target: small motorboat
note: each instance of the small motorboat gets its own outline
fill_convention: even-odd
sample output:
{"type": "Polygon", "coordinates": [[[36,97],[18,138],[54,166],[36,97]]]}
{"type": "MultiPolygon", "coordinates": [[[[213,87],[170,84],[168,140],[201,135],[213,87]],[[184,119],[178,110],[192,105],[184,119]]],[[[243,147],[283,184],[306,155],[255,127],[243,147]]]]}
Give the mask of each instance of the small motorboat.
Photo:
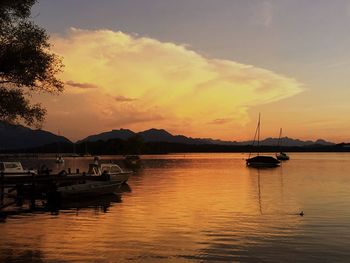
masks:
{"type": "Polygon", "coordinates": [[[87,178],[92,176],[96,176],[95,180],[90,179],[85,180],[81,183],[63,186],[59,186],[57,189],[57,192],[61,198],[65,198],[85,196],[92,196],[118,193],[122,192],[120,190],[121,186],[127,182],[132,171],[126,171],[120,168],[117,164],[111,163],[106,163],[98,164],[98,158],[95,158],[94,163],[89,164],[89,169],[87,178]]]}
{"type": "Polygon", "coordinates": [[[125,166],[130,169],[137,169],[141,168],[141,158],[137,155],[126,155],[123,161],[125,166]]]}
{"type": "Polygon", "coordinates": [[[283,161],[291,159],[290,158],[286,153],[282,152],[278,153],[277,152],[276,157],[277,159],[283,161]]]}
{"type": "Polygon", "coordinates": [[[84,196],[91,196],[111,194],[115,193],[121,187],[122,183],[119,181],[115,181],[107,179],[103,180],[105,181],[87,181],[83,183],[57,187],[57,192],[61,198],[77,197],[84,196]]]}
{"type": "Polygon", "coordinates": [[[131,173],[134,173],[131,171],[127,171],[122,169],[119,165],[112,163],[104,163],[100,164],[95,160],[94,164],[89,164],[89,169],[88,174],[98,176],[103,176],[108,177],[111,181],[115,181],[123,183],[127,182],[131,173]]]}

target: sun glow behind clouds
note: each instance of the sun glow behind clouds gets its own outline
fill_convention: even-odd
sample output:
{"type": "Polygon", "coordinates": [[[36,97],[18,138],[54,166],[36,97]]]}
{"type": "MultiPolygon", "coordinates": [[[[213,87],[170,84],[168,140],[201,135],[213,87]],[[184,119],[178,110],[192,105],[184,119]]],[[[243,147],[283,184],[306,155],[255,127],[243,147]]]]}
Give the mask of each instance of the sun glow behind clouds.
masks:
{"type": "Polygon", "coordinates": [[[227,139],[240,139],[230,137],[233,129],[245,125],[249,120],[247,111],[250,107],[268,103],[292,96],[302,91],[300,84],[294,80],[264,69],[227,60],[209,59],[182,45],[161,42],[157,40],[109,30],[83,30],[71,28],[66,35],[53,37],[54,51],[64,57],[65,70],[61,78],[67,83],[65,95],[55,98],[55,102],[47,105],[49,114],[47,126],[52,129],[57,129],[54,125],[54,119],[59,118],[62,123],[66,123],[75,128],[67,131],[66,137],[79,138],[89,134],[122,127],[140,130],[155,127],[164,128],[172,132],[195,136],[213,137],[227,139]],[[68,115],[67,112],[72,104],[76,104],[68,115]]]}

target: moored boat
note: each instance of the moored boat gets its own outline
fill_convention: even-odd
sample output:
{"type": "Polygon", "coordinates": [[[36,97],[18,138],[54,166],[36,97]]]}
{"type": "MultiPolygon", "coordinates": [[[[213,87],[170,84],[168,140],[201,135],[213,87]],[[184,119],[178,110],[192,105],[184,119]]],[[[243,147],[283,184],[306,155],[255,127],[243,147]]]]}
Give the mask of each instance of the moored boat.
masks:
{"type": "Polygon", "coordinates": [[[275,158],[271,156],[261,156],[259,155],[254,157],[246,159],[246,162],[248,166],[255,167],[274,167],[279,166],[280,162],[275,158]]]}
{"type": "Polygon", "coordinates": [[[120,168],[117,164],[109,163],[105,163],[99,164],[98,162],[99,158],[95,158],[95,162],[89,165],[89,170],[87,174],[90,178],[90,180],[84,180],[82,183],[63,186],[58,187],[57,190],[61,198],[75,197],[84,196],[91,196],[111,194],[115,193],[119,193],[121,186],[127,182],[132,171],[126,171],[120,168]],[[96,179],[98,180],[92,180],[91,176],[96,179]]]}
{"type": "Polygon", "coordinates": [[[141,158],[137,155],[126,155],[123,161],[125,166],[130,169],[137,169],[141,168],[141,158]]]}
{"type": "Polygon", "coordinates": [[[111,163],[105,163],[99,164],[96,162],[92,164],[89,164],[89,169],[88,174],[91,175],[100,176],[104,176],[108,178],[113,181],[121,182],[122,183],[126,183],[128,180],[132,171],[127,171],[122,169],[119,165],[111,163]]]}
{"type": "MultiPolygon", "coordinates": [[[[279,153],[276,153],[276,157],[278,160],[285,161],[290,159],[290,157],[284,152],[280,151],[279,153]]],[[[282,128],[280,128],[280,130],[278,142],[277,147],[280,148],[281,146],[281,142],[282,128]]]]}
{"type": "Polygon", "coordinates": [[[261,122],[260,117],[260,113],[259,116],[258,123],[253,142],[253,147],[257,136],[257,143],[258,151],[256,156],[250,158],[251,154],[250,152],[249,155],[248,159],[246,159],[246,162],[247,166],[260,168],[263,167],[267,167],[265,168],[272,167],[276,167],[280,165],[280,161],[275,158],[271,156],[260,155],[259,152],[260,131],[260,124],[261,122]]]}
{"type": "Polygon", "coordinates": [[[290,158],[287,154],[283,152],[280,152],[276,154],[276,158],[279,160],[284,161],[285,160],[289,160],[290,158]]]}
{"type": "Polygon", "coordinates": [[[58,157],[57,155],[55,162],[59,164],[63,164],[65,162],[62,156],[60,154],[58,157]]]}
{"type": "Polygon", "coordinates": [[[121,187],[122,183],[119,181],[115,181],[106,179],[105,181],[87,181],[81,184],[76,184],[65,186],[61,186],[57,188],[57,192],[60,196],[62,198],[76,197],[79,196],[103,195],[115,193],[121,187]]]}

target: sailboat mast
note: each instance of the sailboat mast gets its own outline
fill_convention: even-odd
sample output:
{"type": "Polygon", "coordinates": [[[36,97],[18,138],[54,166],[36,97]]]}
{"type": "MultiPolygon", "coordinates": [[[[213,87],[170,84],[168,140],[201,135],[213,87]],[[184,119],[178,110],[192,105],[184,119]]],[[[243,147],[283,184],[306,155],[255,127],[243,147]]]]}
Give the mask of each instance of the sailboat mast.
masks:
{"type": "Polygon", "coordinates": [[[257,132],[258,132],[257,142],[258,152],[257,153],[259,157],[259,153],[260,141],[260,119],[261,121],[260,113],[259,113],[258,128],[257,132]]]}
{"type": "MultiPolygon", "coordinates": [[[[257,124],[253,140],[252,147],[254,147],[256,139],[257,139],[257,137],[260,127],[260,114],[259,112],[259,117],[258,124],[257,124]]],[[[250,158],[252,151],[252,149],[249,153],[248,159],[249,158],[250,158]]],[[[259,138],[258,141],[259,143],[259,138]]]]}
{"type": "MultiPolygon", "coordinates": [[[[61,156],[60,155],[61,148],[60,150],[61,146],[60,148],[60,142],[58,139],[57,144],[57,157],[61,156]]],[[[60,136],[60,130],[58,130],[58,136],[60,136]]]]}
{"type": "Polygon", "coordinates": [[[280,128],[279,138],[278,141],[278,145],[276,146],[280,147],[280,144],[282,132],[282,128],[280,128]]]}

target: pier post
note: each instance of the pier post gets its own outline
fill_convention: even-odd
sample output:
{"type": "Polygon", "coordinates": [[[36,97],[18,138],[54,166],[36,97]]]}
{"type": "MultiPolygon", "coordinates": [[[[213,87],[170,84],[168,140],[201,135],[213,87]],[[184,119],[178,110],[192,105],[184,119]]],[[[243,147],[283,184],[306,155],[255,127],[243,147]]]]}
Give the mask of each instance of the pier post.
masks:
{"type": "Polygon", "coordinates": [[[4,173],[2,170],[1,175],[1,185],[0,189],[1,187],[0,192],[0,202],[1,206],[3,205],[4,201],[4,173]]]}
{"type": "Polygon", "coordinates": [[[35,207],[35,198],[36,193],[35,189],[36,191],[35,187],[36,189],[35,178],[35,173],[30,174],[32,175],[31,193],[31,209],[34,209],[35,207]]]}

